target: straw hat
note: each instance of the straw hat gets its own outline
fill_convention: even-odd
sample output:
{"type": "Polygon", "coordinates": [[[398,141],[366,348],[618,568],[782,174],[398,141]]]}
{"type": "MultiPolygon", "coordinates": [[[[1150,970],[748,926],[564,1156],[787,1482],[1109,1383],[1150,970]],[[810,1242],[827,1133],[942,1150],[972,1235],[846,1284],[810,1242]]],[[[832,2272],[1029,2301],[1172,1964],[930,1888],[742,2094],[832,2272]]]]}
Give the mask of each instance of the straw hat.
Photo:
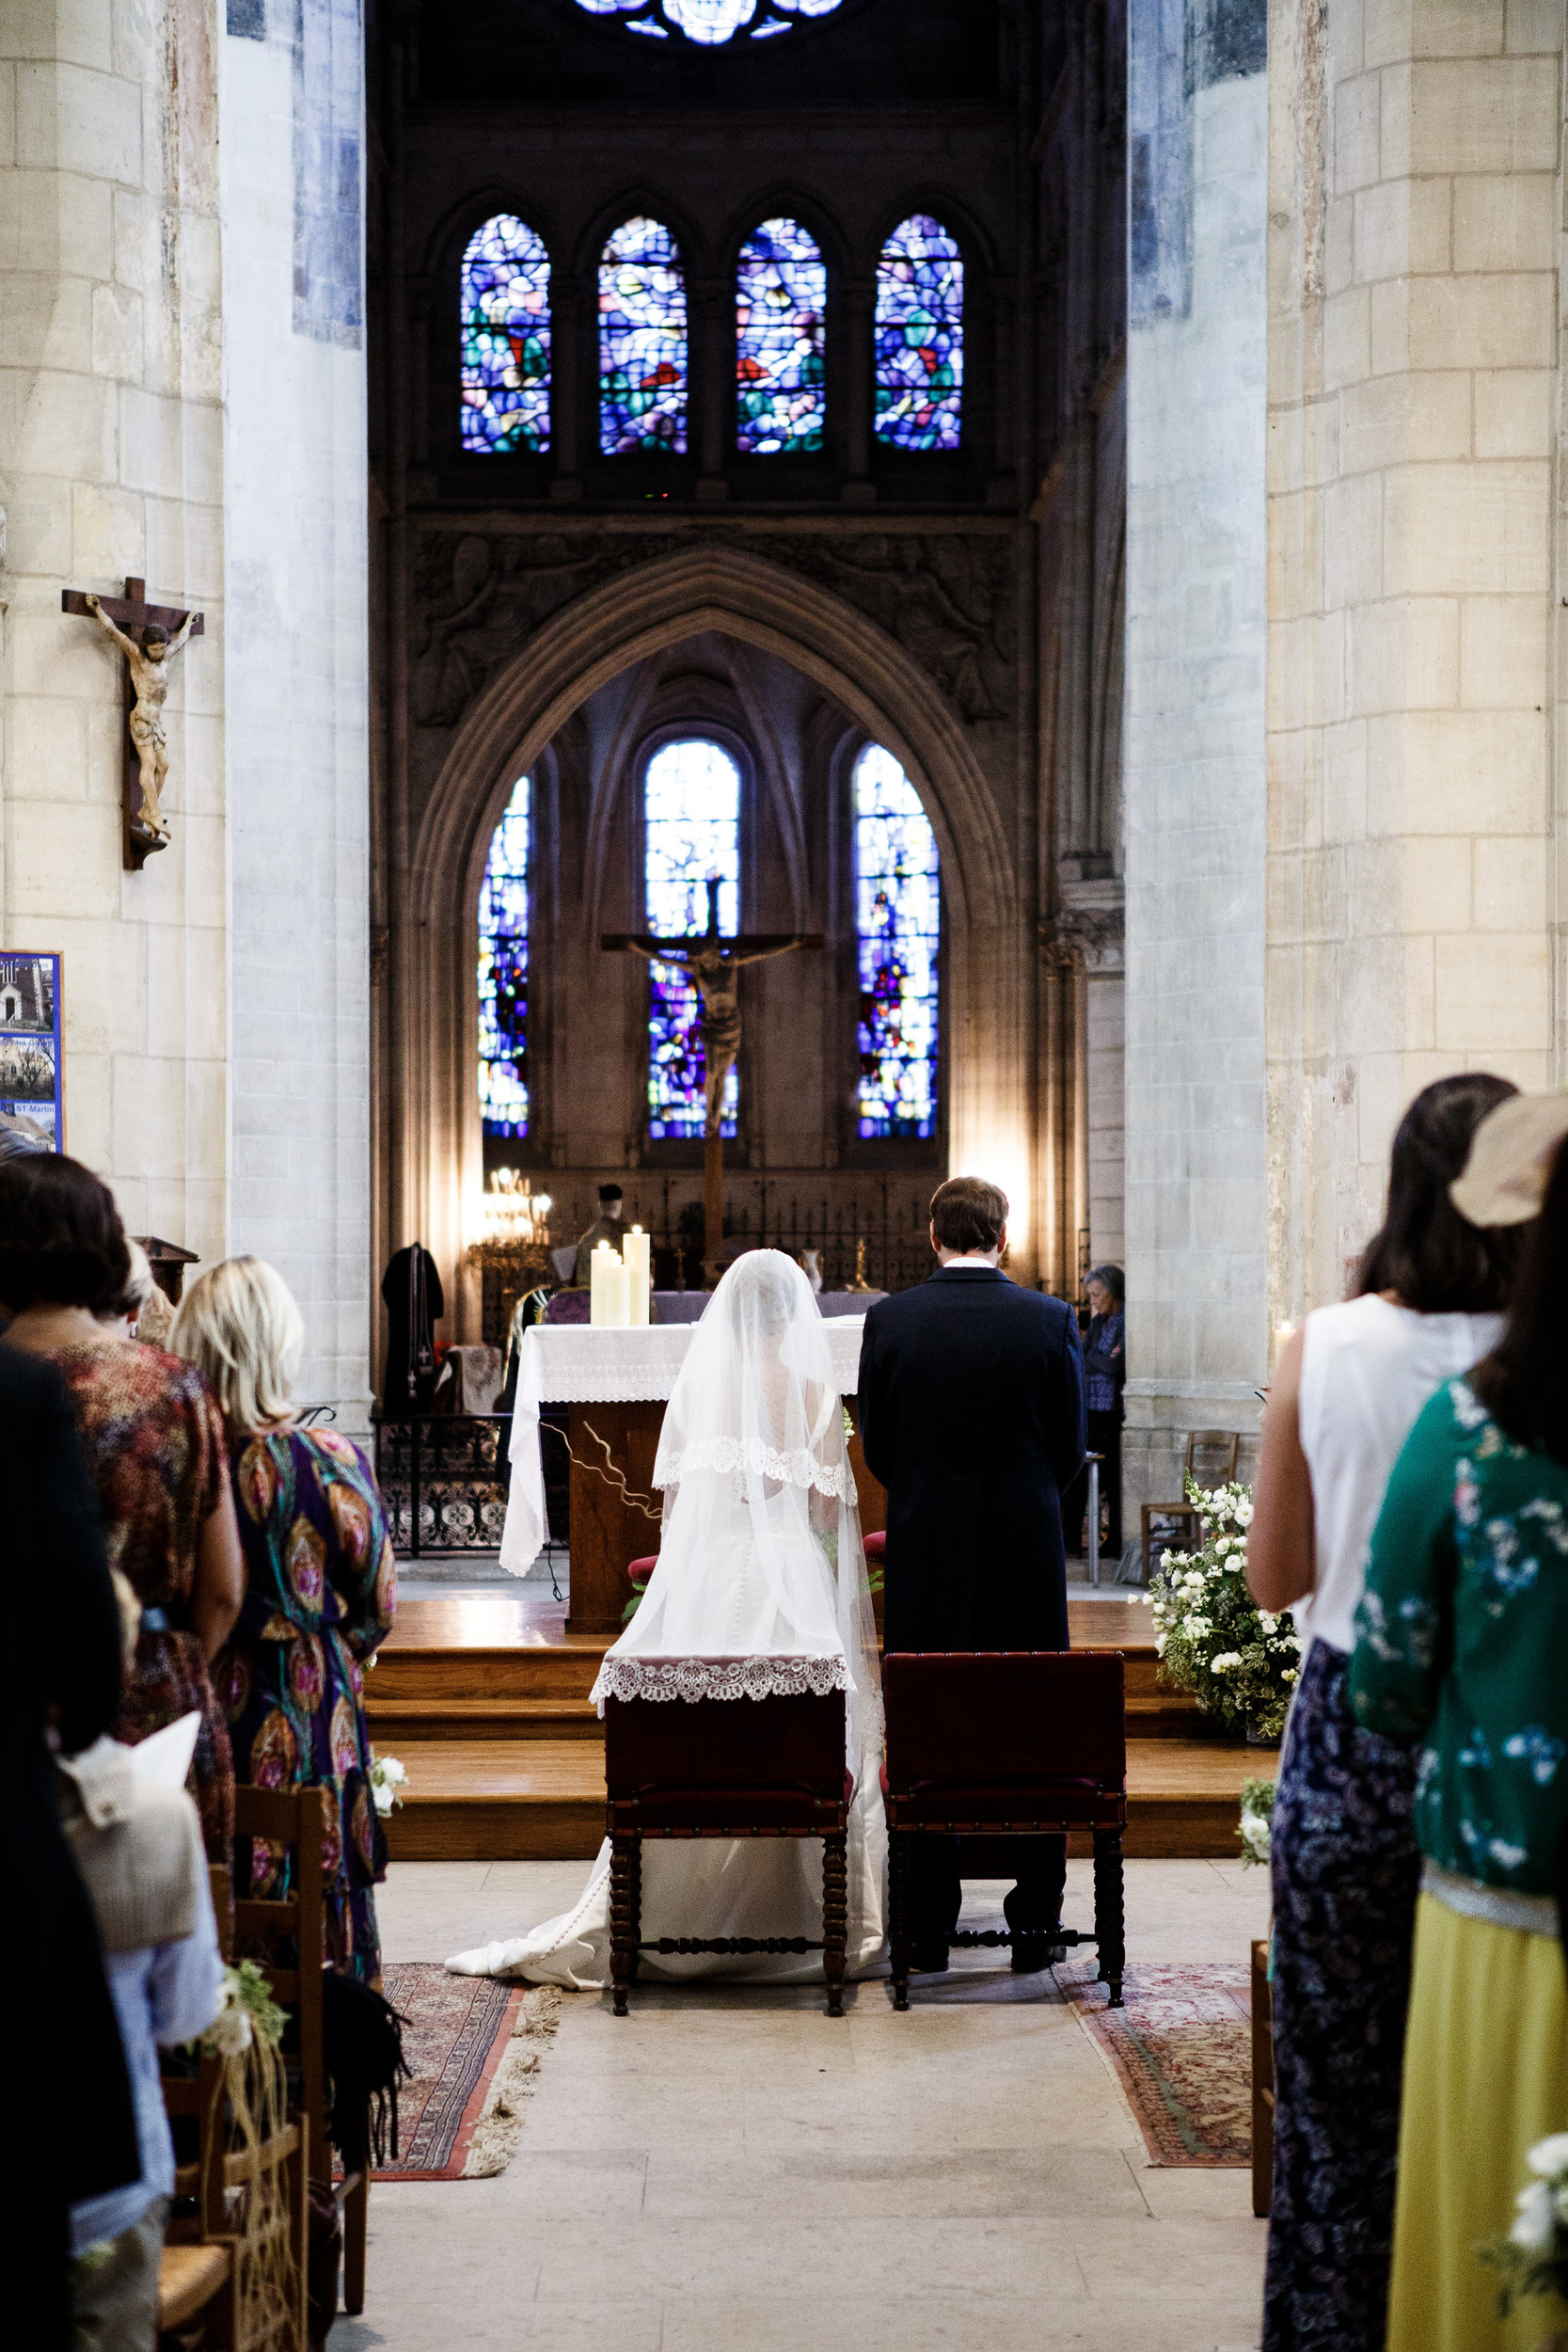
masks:
{"type": "Polygon", "coordinates": [[[1496,1106],[1476,1129],[1463,1173],[1449,1186],[1449,1200],[1467,1220],[1478,1227],[1494,1228],[1525,1222],[1539,1215],[1556,1151],[1568,1130],[1568,1090],[1515,1094],[1496,1106]]]}

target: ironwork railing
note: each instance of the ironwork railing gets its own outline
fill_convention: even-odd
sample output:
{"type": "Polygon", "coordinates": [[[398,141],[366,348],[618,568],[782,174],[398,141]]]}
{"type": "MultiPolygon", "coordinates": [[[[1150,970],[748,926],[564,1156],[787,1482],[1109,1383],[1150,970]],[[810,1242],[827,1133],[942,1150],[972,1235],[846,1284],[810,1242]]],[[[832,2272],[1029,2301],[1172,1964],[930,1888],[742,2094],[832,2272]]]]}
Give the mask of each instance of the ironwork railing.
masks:
{"type": "Polygon", "coordinates": [[[510,1412],[485,1415],[423,1415],[378,1418],[374,1422],[376,1476],[388,1513],[395,1551],[405,1559],[499,1549],[510,1476],[507,1454],[512,1420],[510,1412]]]}

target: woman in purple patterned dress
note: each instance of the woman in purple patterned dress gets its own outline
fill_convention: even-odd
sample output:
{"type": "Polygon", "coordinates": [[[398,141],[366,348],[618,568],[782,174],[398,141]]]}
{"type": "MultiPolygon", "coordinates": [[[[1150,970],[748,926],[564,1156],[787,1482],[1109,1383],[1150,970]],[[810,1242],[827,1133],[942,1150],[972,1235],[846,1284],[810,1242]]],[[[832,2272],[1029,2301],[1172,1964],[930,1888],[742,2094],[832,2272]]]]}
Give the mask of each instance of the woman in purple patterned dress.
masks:
{"type": "MultiPolygon", "coordinates": [[[[293,1419],[288,1390],[304,1335],[296,1304],[278,1274],[259,1259],[226,1260],[194,1284],[175,1324],[174,1346],[205,1373],[223,1410],[247,1584],[240,1617],[213,1676],[227,1712],[237,1780],[263,1787],[320,1786],[330,1792],[324,1859],[327,1957],[336,1970],[379,1988],[381,1965],[372,1886],[386,1875],[386,1843],[370,1786],[372,1758],[362,1705],[363,1668],[391,1627],[396,1598],[395,1561],[384,1508],[369,1461],[358,1447],[328,1431],[302,1430],[293,1419]]],[[[251,1843],[248,1893],[262,1899],[286,1892],[287,1856],[258,1839],[251,1843]]]]}

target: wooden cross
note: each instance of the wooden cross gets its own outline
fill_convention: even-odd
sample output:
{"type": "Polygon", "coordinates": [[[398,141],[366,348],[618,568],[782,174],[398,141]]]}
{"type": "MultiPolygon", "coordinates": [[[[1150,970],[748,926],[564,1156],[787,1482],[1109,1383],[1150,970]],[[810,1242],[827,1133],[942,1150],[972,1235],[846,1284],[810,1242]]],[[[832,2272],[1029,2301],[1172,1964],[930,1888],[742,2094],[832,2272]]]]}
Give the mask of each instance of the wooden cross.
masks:
{"type": "Polygon", "coordinates": [[[706,931],[666,940],[651,934],[602,934],[602,950],[628,952],[685,969],[699,992],[705,1060],[705,1273],[710,1284],[719,1279],[718,1257],[722,1238],[722,1100],[727,1074],[736,1060],[742,1037],[736,976],[743,965],[801,949],[820,949],[826,946],[825,934],[754,934],[721,937],[719,927],[720,879],[707,878],[708,918],[706,931]]]}
{"type": "Polygon", "coordinates": [[[162,716],[167,661],[190,637],[205,634],[202,613],[145,603],[145,580],[127,576],[124,597],[98,597],[89,605],[86,592],[62,591],[62,611],[97,620],[121,642],[126,728],[123,748],[122,794],[122,851],[124,870],[139,873],[148,856],[167,846],[168,836],[160,815],[150,823],[144,809],[143,767],[161,783],[167,767],[162,716]],[[147,632],[156,628],[170,642],[161,661],[152,663],[146,655],[147,632]]]}

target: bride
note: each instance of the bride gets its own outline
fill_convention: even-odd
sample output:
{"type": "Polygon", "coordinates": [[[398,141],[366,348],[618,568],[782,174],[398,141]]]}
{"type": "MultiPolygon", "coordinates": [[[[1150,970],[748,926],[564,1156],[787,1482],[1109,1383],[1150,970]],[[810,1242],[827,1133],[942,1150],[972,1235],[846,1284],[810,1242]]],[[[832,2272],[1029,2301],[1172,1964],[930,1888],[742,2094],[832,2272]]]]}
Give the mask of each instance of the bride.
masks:
{"type": "MultiPolygon", "coordinates": [[[[846,1691],[848,1766],[856,1784],[849,1822],[847,1976],[864,1975],[882,1956],[886,1832],[879,1788],[882,1724],[875,1631],[842,1410],[823,1324],[806,1276],[780,1251],[747,1252],[722,1277],[697,1327],[667,1406],[653,1481],[666,1492],[661,1553],[636,1616],[606,1654],[593,1696],[673,1702],[727,1696],[738,1706],[771,1692],[846,1691]]],[[[641,1853],[642,1934],[711,1938],[820,1936],[823,1847],[817,1838],[645,1840],[641,1853]]],[[[457,1954],[445,1964],[455,1973],[511,1976],[592,1990],[610,1982],[609,1842],[605,1842],[576,1907],[526,1934],[457,1954]]],[[[643,1955],[640,1979],[821,1979],[821,1954],[643,1955]]]]}

